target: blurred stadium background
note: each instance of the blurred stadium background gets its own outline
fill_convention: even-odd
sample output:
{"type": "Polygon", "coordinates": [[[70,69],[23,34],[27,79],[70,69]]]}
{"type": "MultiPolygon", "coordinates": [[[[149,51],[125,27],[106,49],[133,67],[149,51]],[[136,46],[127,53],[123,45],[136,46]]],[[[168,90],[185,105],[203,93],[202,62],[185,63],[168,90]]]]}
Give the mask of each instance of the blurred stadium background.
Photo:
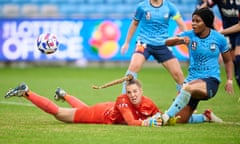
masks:
{"type": "MultiPolygon", "coordinates": [[[[63,64],[66,62],[78,66],[86,66],[90,63],[103,63],[107,62],[120,63],[129,61],[134,47],[134,39],[132,42],[129,51],[125,56],[121,56],[120,51],[120,47],[124,40],[136,6],[141,0],[0,0],[0,64],[4,66],[11,64],[36,63],[40,62],[47,63],[59,63],[63,64]],[[38,35],[45,32],[50,32],[56,34],[61,44],[57,53],[47,56],[40,53],[35,46],[35,41],[38,35]]],[[[171,0],[179,9],[184,19],[189,26],[191,18],[191,14],[196,7],[198,0],[171,0]]],[[[181,62],[187,61],[188,57],[186,49],[183,47],[178,47],[173,49],[174,53],[181,62]]],[[[178,30],[175,23],[170,20],[169,34],[172,35],[176,34],[178,30]]]]}
{"type": "MultiPolygon", "coordinates": [[[[88,18],[107,18],[111,17],[116,18],[116,17],[127,18],[131,18],[136,6],[141,0],[1,0],[1,12],[0,16],[3,18],[7,17],[8,18],[54,18],[77,18],[81,17],[88,18]]],[[[181,12],[182,12],[183,18],[190,18],[192,10],[196,7],[197,1],[195,0],[170,0],[175,3],[181,12]]]]}

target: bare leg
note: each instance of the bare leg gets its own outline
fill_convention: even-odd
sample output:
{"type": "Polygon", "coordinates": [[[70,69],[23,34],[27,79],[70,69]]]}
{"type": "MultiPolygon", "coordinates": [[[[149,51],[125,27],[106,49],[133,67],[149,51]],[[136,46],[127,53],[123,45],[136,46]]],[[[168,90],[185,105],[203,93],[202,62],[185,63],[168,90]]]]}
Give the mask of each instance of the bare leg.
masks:
{"type": "Polygon", "coordinates": [[[59,110],[57,114],[56,113],[55,118],[61,121],[68,123],[72,123],[74,122],[74,118],[76,110],[76,108],[59,108],[59,110]]]}
{"type": "Polygon", "coordinates": [[[128,70],[132,71],[133,72],[137,73],[141,70],[142,66],[145,62],[146,61],[144,56],[142,54],[136,53],[134,54],[133,55],[131,59],[130,66],[129,64],[128,70]]]}
{"type": "MultiPolygon", "coordinates": [[[[146,61],[144,56],[143,55],[138,53],[134,53],[131,59],[131,61],[129,65],[128,69],[125,75],[131,74],[131,76],[132,74],[135,80],[137,78],[137,74],[141,69],[141,68],[145,61],[146,61]]],[[[126,93],[126,91],[125,87],[126,83],[124,82],[123,81],[122,89],[122,93],[126,93]]]]}
{"type": "Polygon", "coordinates": [[[173,78],[176,82],[178,84],[182,85],[184,81],[184,75],[182,71],[181,67],[177,59],[175,58],[168,60],[163,63],[163,66],[169,71],[173,78]]]}
{"type": "Polygon", "coordinates": [[[194,111],[194,109],[193,111],[191,107],[187,105],[188,106],[185,106],[182,110],[177,113],[177,116],[181,116],[179,117],[181,118],[177,119],[177,123],[188,123],[189,118],[190,118],[194,111]]]}

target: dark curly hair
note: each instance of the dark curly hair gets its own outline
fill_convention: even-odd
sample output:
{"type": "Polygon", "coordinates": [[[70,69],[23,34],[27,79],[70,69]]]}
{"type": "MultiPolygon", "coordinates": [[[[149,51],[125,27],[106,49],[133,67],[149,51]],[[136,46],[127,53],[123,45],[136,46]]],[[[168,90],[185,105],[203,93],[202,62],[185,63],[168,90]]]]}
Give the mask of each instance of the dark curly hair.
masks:
{"type": "Polygon", "coordinates": [[[208,8],[199,8],[201,9],[197,9],[193,12],[192,17],[195,15],[196,15],[200,16],[203,21],[207,27],[212,28],[210,29],[214,29],[214,24],[213,26],[214,22],[214,13],[208,8]]]}

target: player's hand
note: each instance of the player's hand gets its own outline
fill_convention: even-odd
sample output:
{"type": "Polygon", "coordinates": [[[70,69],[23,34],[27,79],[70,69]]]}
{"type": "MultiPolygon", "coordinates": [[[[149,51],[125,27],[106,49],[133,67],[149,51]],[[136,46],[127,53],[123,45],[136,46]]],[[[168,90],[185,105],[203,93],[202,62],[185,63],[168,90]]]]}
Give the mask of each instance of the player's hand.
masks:
{"type": "Polygon", "coordinates": [[[160,112],[157,112],[156,114],[151,117],[151,118],[156,119],[161,119],[162,115],[160,112]]]}
{"type": "Polygon", "coordinates": [[[124,43],[122,47],[121,48],[121,54],[123,55],[127,52],[129,45],[128,43],[124,43]]]}
{"type": "Polygon", "coordinates": [[[183,37],[183,44],[187,45],[191,42],[190,41],[189,37],[183,37]]]}
{"type": "Polygon", "coordinates": [[[164,125],[163,124],[163,122],[161,118],[161,114],[159,113],[155,114],[154,116],[150,117],[145,120],[142,121],[142,126],[157,127],[164,125]]]}
{"type": "Polygon", "coordinates": [[[169,46],[173,46],[183,44],[187,45],[191,42],[190,41],[189,37],[179,37],[175,36],[177,37],[168,38],[165,42],[166,45],[169,46]]]}
{"type": "Polygon", "coordinates": [[[233,83],[233,81],[231,80],[227,80],[226,84],[225,85],[225,91],[229,94],[234,94],[233,83]]]}

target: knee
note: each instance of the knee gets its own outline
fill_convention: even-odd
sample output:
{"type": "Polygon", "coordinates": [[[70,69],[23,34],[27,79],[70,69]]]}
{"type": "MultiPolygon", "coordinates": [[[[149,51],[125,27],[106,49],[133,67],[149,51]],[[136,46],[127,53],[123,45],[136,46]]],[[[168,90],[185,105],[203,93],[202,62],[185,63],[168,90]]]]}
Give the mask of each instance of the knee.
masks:
{"type": "Polygon", "coordinates": [[[171,73],[174,78],[178,83],[182,84],[184,81],[184,75],[182,71],[181,70],[178,70],[174,71],[171,73]]]}
{"type": "Polygon", "coordinates": [[[131,64],[128,69],[133,72],[139,72],[142,66],[138,64],[131,64]]]}
{"type": "Polygon", "coordinates": [[[189,92],[191,91],[191,85],[187,84],[184,84],[182,87],[183,90],[189,92]]]}
{"type": "Polygon", "coordinates": [[[57,120],[67,123],[71,123],[74,122],[74,118],[76,110],[75,108],[59,108],[59,112],[55,115],[54,115],[57,120]]]}
{"type": "Polygon", "coordinates": [[[180,80],[181,78],[184,79],[184,75],[182,71],[180,70],[175,72],[176,78],[177,76],[180,80]]]}
{"type": "Polygon", "coordinates": [[[66,123],[72,123],[73,121],[70,117],[59,115],[55,115],[55,118],[59,121],[66,123]]]}

